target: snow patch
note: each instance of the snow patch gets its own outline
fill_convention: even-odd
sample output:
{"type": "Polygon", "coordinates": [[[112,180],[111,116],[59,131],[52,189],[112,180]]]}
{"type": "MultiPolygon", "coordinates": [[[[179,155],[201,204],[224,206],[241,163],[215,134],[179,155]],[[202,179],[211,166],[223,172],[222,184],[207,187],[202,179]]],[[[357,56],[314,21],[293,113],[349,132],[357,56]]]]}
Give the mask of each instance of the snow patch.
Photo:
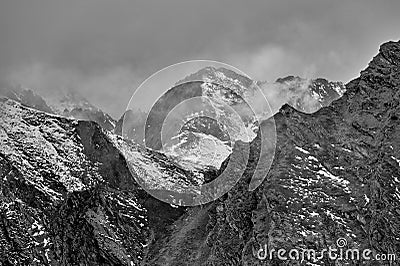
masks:
{"type": "Polygon", "coordinates": [[[310,154],[310,152],[300,147],[296,146],[295,148],[303,153],[308,154],[310,154]]]}
{"type": "Polygon", "coordinates": [[[393,156],[390,157],[397,162],[400,168],[400,160],[393,156]]]}

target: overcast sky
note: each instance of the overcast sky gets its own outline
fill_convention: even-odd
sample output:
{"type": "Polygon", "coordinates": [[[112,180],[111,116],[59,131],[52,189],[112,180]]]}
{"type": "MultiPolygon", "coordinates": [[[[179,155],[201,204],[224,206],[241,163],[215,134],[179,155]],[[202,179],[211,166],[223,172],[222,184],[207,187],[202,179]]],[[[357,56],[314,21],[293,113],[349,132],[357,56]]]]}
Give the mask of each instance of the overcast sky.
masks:
{"type": "Polygon", "coordinates": [[[271,81],[290,74],[308,77],[322,77],[346,82],[357,76],[377,52],[380,44],[386,41],[400,39],[400,0],[348,0],[344,1],[302,0],[253,1],[233,0],[180,0],[146,0],[141,1],[127,0],[0,0],[0,79],[36,88],[42,93],[50,93],[62,88],[73,88],[81,91],[83,95],[115,117],[119,117],[125,108],[134,89],[147,77],[163,67],[186,60],[197,59],[212,59],[233,65],[256,79],[271,81]]]}

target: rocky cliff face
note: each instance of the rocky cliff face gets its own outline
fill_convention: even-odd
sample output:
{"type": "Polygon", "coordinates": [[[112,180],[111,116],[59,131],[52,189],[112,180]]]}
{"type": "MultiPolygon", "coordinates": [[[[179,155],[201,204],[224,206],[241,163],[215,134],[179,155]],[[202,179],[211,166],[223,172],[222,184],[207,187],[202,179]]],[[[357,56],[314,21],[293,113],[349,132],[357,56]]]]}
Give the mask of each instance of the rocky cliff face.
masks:
{"type": "MultiPolygon", "coordinates": [[[[380,51],[358,78],[346,85],[347,91],[342,98],[312,114],[301,113],[288,105],[283,106],[275,117],[278,138],[274,163],[261,186],[252,192],[248,192],[248,185],[255,166],[261,141],[259,136],[251,143],[252,154],[243,179],[223,198],[202,208],[194,209],[183,219],[175,223],[174,230],[161,247],[154,246],[148,265],[281,265],[299,265],[299,261],[291,260],[283,262],[276,257],[262,261],[256,257],[258,250],[267,246],[268,251],[282,249],[313,249],[317,251],[336,246],[338,238],[346,238],[348,248],[371,249],[373,253],[394,254],[400,256],[400,131],[400,42],[390,42],[381,46],[380,51]]],[[[303,261],[309,265],[338,265],[326,256],[319,261],[303,261]]],[[[381,261],[363,261],[367,265],[396,265],[397,262],[381,261]]],[[[359,260],[335,262],[341,265],[361,265],[359,260]]],[[[260,126],[268,128],[268,121],[260,126]]]]}

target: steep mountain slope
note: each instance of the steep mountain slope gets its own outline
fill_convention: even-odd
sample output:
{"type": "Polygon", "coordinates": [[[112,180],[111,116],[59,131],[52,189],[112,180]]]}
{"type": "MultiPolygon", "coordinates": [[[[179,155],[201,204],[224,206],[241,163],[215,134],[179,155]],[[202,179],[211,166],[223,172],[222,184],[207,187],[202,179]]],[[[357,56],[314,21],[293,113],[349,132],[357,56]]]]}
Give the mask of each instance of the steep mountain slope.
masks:
{"type": "Polygon", "coordinates": [[[0,265],[138,265],[144,254],[149,241],[157,239],[163,234],[163,228],[182,214],[183,208],[174,208],[153,198],[140,187],[137,182],[143,180],[153,181],[153,189],[163,190],[180,182],[188,182],[190,175],[173,164],[163,155],[140,149],[136,146],[104,131],[94,122],[78,121],[44,113],[26,107],[12,100],[1,99],[0,108],[0,265]]]}
{"type": "MultiPolygon", "coordinates": [[[[347,91],[341,99],[313,114],[303,113],[286,104],[275,116],[278,138],[274,162],[262,185],[252,192],[248,191],[248,185],[256,165],[261,142],[259,135],[251,144],[251,156],[244,176],[229,193],[217,201],[207,205],[207,223],[197,223],[194,229],[192,224],[203,216],[201,208],[195,209],[184,220],[175,222],[174,233],[165,239],[165,244],[158,251],[154,250],[147,265],[300,265],[300,260],[279,260],[276,253],[278,249],[292,250],[313,249],[317,252],[337,246],[337,239],[346,238],[346,248],[370,249],[375,254],[395,254],[400,258],[400,74],[400,42],[390,42],[381,46],[380,51],[358,78],[346,85],[347,91]],[[177,240],[177,234],[186,234],[187,230],[208,233],[194,234],[191,242],[204,243],[188,249],[181,249],[183,242],[177,240]],[[273,258],[262,261],[256,257],[258,250],[265,247],[270,251],[275,251],[273,258]]],[[[399,261],[334,261],[325,256],[318,261],[313,261],[305,257],[302,264],[315,265],[397,265],[399,261]]],[[[269,128],[269,120],[260,125],[269,128]]]]}

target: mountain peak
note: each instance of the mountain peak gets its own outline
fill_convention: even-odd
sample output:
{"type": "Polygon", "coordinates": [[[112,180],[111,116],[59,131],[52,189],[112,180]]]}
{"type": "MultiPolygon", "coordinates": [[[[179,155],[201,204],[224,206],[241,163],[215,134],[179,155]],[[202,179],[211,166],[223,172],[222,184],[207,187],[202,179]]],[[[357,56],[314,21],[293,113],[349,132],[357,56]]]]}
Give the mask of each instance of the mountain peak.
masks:
{"type": "Polygon", "coordinates": [[[394,65],[400,66],[400,41],[390,41],[381,45],[380,50],[380,55],[384,56],[386,58],[391,60],[394,65]]]}
{"type": "Polygon", "coordinates": [[[395,68],[397,71],[400,64],[400,58],[399,54],[400,48],[400,41],[398,42],[388,42],[380,46],[379,53],[378,55],[374,57],[372,61],[370,62],[368,68],[365,70],[376,70],[386,68],[395,68]]]}
{"type": "Polygon", "coordinates": [[[254,82],[250,78],[231,69],[225,68],[226,67],[221,67],[207,66],[177,82],[176,85],[184,83],[190,81],[210,81],[233,88],[234,90],[242,92],[247,88],[251,87],[254,82]]]}
{"type": "Polygon", "coordinates": [[[295,108],[289,104],[287,103],[286,103],[279,109],[279,113],[286,115],[284,114],[290,114],[296,112],[301,112],[299,111],[295,108]]]}

